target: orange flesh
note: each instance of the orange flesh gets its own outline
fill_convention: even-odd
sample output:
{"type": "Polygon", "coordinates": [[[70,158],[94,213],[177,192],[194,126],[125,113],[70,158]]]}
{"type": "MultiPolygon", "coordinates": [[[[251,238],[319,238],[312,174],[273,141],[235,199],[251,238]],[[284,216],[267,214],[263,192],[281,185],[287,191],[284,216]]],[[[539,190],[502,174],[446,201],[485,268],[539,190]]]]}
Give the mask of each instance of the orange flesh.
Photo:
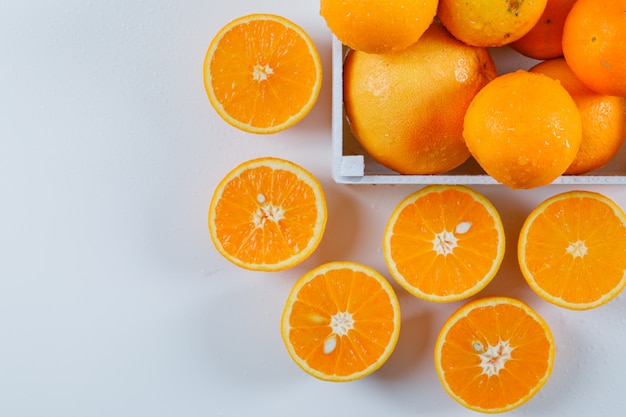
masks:
{"type": "Polygon", "coordinates": [[[299,180],[295,174],[288,171],[261,166],[249,169],[225,185],[222,196],[217,205],[215,219],[217,237],[226,252],[251,264],[274,264],[289,258],[306,247],[314,235],[314,229],[319,215],[317,211],[315,194],[309,185],[299,180]],[[263,207],[270,207],[267,212],[263,212],[263,207]],[[259,196],[263,196],[264,202],[259,202],[259,196]],[[276,215],[277,221],[272,220],[272,214],[276,215]]]}
{"type": "Polygon", "coordinates": [[[535,218],[526,238],[526,242],[533,242],[525,246],[525,262],[532,274],[537,285],[552,296],[574,303],[589,303],[599,299],[621,286],[626,277],[626,227],[610,207],[591,198],[577,198],[569,200],[556,202],[545,208],[542,214],[535,218]],[[574,256],[567,251],[571,244],[583,245],[587,253],[583,256],[574,256]]]}
{"type": "Polygon", "coordinates": [[[519,307],[506,304],[499,304],[492,306],[476,308],[457,321],[447,333],[441,352],[441,367],[445,375],[445,381],[452,392],[472,406],[484,409],[500,409],[525,400],[527,396],[532,395],[537,386],[542,384],[551,369],[552,346],[543,327],[532,317],[527,314],[519,307]],[[481,362],[476,347],[497,346],[500,340],[507,341],[512,348],[511,357],[504,363],[504,367],[495,375],[489,376],[483,373],[481,362]]]}
{"type": "Polygon", "coordinates": [[[296,354],[307,362],[308,366],[327,375],[347,376],[360,371],[377,362],[388,346],[394,332],[395,313],[389,300],[389,294],[375,281],[362,272],[342,269],[329,271],[322,275],[317,275],[301,289],[291,311],[289,318],[290,331],[288,337],[294,348],[296,354]],[[329,353],[325,353],[325,342],[332,336],[331,317],[340,312],[349,312],[354,320],[353,327],[346,335],[338,336],[336,347],[329,353]]]}
{"type": "Polygon", "coordinates": [[[311,99],[313,89],[317,82],[316,64],[309,47],[299,34],[281,23],[270,20],[256,20],[236,26],[227,32],[219,42],[210,65],[211,84],[217,101],[223,106],[225,112],[242,123],[258,127],[270,127],[283,124],[291,117],[299,113],[311,99]]]}
{"type": "Polygon", "coordinates": [[[405,208],[399,216],[394,228],[390,246],[392,256],[398,270],[410,284],[421,289],[424,293],[445,295],[461,293],[470,288],[483,278],[493,268],[494,260],[498,258],[498,245],[499,237],[493,217],[485,209],[482,204],[474,200],[469,194],[449,190],[442,193],[429,193],[405,208]],[[462,223],[470,223],[472,227],[466,232],[458,236],[458,245],[451,254],[445,255],[436,254],[433,249],[433,240],[437,234],[445,230],[453,231],[462,223]],[[446,193],[453,193],[455,197],[445,197],[446,193]],[[458,207],[466,207],[460,211],[458,207]]]}

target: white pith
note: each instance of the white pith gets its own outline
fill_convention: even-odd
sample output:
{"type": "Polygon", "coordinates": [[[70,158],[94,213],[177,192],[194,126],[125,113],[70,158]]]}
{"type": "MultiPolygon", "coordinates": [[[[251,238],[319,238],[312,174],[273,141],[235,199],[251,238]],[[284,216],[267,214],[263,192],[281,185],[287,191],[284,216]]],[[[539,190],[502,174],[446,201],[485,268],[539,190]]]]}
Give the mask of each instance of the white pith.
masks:
{"type": "Polygon", "coordinates": [[[477,353],[481,361],[480,366],[482,369],[482,373],[490,377],[493,376],[498,375],[500,371],[504,368],[507,361],[511,359],[514,348],[510,346],[509,341],[505,341],[499,340],[496,345],[492,345],[488,344],[486,349],[481,342],[477,341],[473,342],[472,345],[473,350],[477,353]]]}
{"type": "Polygon", "coordinates": [[[253,71],[253,79],[257,81],[263,81],[268,79],[270,75],[274,73],[273,69],[268,64],[262,65],[258,64],[254,66],[253,71]]]}
{"type": "Polygon", "coordinates": [[[579,257],[584,257],[587,253],[587,248],[584,241],[579,240],[575,242],[570,242],[570,243],[567,249],[567,253],[571,254],[574,258],[579,257]]]}
{"type": "Polygon", "coordinates": [[[439,255],[448,255],[453,253],[454,248],[458,247],[458,240],[457,235],[463,234],[468,232],[471,227],[471,222],[461,222],[455,227],[454,231],[445,230],[439,233],[435,234],[435,237],[432,242],[434,251],[439,255]]]}
{"type": "Polygon", "coordinates": [[[339,312],[331,317],[330,325],[332,329],[332,334],[325,340],[324,345],[324,353],[328,354],[332,353],[335,349],[337,345],[337,341],[338,337],[347,335],[350,330],[353,329],[354,321],[352,315],[348,312],[339,312]]]}

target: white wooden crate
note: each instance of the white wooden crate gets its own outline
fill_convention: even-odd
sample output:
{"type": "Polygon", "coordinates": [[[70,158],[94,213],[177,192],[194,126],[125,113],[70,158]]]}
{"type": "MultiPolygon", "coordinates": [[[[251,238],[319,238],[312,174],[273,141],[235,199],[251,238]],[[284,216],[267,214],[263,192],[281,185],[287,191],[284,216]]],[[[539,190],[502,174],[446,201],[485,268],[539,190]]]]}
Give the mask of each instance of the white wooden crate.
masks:
{"type": "MultiPolygon", "coordinates": [[[[333,178],[337,183],[354,184],[498,184],[493,178],[487,175],[473,158],[456,168],[443,174],[431,175],[403,175],[382,166],[371,158],[360,145],[353,135],[346,119],[343,104],[343,63],[347,48],[333,36],[332,45],[332,134],[333,178]]],[[[626,143],[614,158],[604,167],[584,175],[561,175],[552,184],[626,184],[626,143]]],[[[507,46],[490,50],[499,73],[505,73],[521,68],[527,69],[539,62],[522,56],[507,46]]]]}

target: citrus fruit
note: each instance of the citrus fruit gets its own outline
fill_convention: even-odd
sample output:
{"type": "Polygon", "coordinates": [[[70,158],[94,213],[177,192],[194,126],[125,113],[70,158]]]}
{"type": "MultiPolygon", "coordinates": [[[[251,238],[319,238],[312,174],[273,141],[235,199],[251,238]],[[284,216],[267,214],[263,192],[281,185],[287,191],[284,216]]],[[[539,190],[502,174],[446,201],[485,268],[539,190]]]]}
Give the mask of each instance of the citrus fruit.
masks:
{"type": "Polygon", "coordinates": [[[470,155],[462,136],[463,115],[475,94],[489,81],[497,75],[493,62],[486,49],[468,46],[453,38],[440,24],[434,23],[416,43],[400,52],[385,54],[369,54],[358,51],[350,51],[344,63],[344,102],[347,118],[354,135],[369,155],[379,163],[402,174],[431,174],[443,172],[455,168],[468,159],[470,155]]]}
{"type": "Polygon", "coordinates": [[[296,164],[279,158],[263,157],[244,162],[235,168],[224,177],[215,189],[209,208],[208,217],[210,236],[216,248],[226,259],[243,268],[252,270],[271,271],[289,268],[303,261],[316,249],[323,235],[327,218],[327,210],[324,192],[318,180],[308,171],[296,164]]]}
{"type": "Polygon", "coordinates": [[[542,73],[560,81],[561,85],[568,91],[574,100],[580,112],[582,124],[582,139],[580,148],[573,162],[564,173],[567,174],[581,174],[589,172],[604,166],[619,150],[624,142],[626,123],[626,98],[599,94],[588,88],[577,78],[563,58],[556,58],[539,63],[529,71],[542,73]]]}
{"type": "Polygon", "coordinates": [[[566,18],[563,33],[563,50],[565,58],[572,70],[584,84],[593,90],[603,94],[626,97],[626,0],[577,0],[566,18]]]}
{"type": "Polygon", "coordinates": [[[419,298],[437,302],[448,302],[466,298],[480,291],[493,279],[501,264],[505,249],[505,239],[503,226],[499,214],[493,205],[482,195],[468,187],[457,185],[431,185],[423,188],[405,198],[394,210],[385,228],[383,240],[383,253],[392,276],[409,292],[419,298]]]}
{"type": "Polygon", "coordinates": [[[535,59],[542,60],[559,57],[563,55],[562,42],[563,28],[567,14],[576,0],[548,0],[543,13],[539,20],[531,30],[522,37],[510,44],[513,49],[524,55],[535,59]]]}
{"type": "Polygon", "coordinates": [[[518,70],[500,76],[488,84],[475,96],[464,117],[464,136],[469,150],[485,171],[497,181],[514,189],[523,188],[532,188],[549,184],[566,170],[572,163],[579,149],[582,138],[582,122],[577,106],[567,90],[557,81],[543,74],[533,73],[523,70],[518,70]]]}
{"type": "Polygon", "coordinates": [[[436,341],[434,356],[436,371],[446,392],[459,403],[472,410],[487,413],[505,412],[518,407],[529,400],[544,386],[552,372],[555,355],[555,343],[550,329],[545,320],[526,304],[518,300],[505,297],[487,297],[468,302],[452,314],[445,323],[436,341]]]}
{"type": "Polygon", "coordinates": [[[403,0],[391,2],[387,1],[383,2],[367,0],[348,0],[344,1],[328,0],[320,0],[320,13],[332,33],[344,44],[353,49],[369,53],[383,53],[401,50],[416,42],[430,25],[434,18],[439,0],[403,0]]]}
{"type": "Polygon", "coordinates": [[[495,47],[508,44],[520,38],[530,31],[539,20],[546,6],[547,0],[484,0],[479,2],[463,0],[439,0],[438,17],[442,22],[455,37],[469,45],[495,47]]]}
{"type": "Polygon", "coordinates": [[[389,283],[376,271],[363,265],[351,262],[332,262],[320,266],[303,275],[294,285],[286,301],[281,320],[281,334],[289,355],[307,373],[319,379],[337,382],[350,381],[370,375],[385,362],[394,350],[400,330],[400,308],[395,292],[389,283]]]}
{"type": "Polygon", "coordinates": [[[283,17],[267,14],[252,14],[235,19],[220,29],[211,42],[204,61],[204,86],[210,102],[220,116],[228,123],[246,132],[265,134],[278,132],[294,125],[306,116],[316,102],[322,84],[322,69],[320,57],[314,43],[301,27],[283,17]]]}
{"type": "Polygon", "coordinates": [[[591,309],[605,304],[621,292],[626,284],[626,216],[621,208],[609,198],[596,192],[586,191],[568,191],[549,198],[540,204],[530,213],[521,229],[518,245],[518,257],[521,270],[530,287],[542,298],[558,306],[576,310],[591,309]]]}

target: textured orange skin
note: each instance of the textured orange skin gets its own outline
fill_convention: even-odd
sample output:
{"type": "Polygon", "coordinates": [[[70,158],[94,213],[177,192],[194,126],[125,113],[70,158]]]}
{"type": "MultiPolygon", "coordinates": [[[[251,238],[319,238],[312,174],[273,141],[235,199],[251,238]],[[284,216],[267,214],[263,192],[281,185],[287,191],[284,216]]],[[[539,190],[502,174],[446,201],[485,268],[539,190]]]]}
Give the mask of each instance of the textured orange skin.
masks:
{"type": "Polygon", "coordinates": [[[489,81],[496,77],[496,69],[486,49],[467,46],[455,39],[439,24],[434,23],[416,44],[398,53],[382,55],[372,55],[352,50],[346,59],[344,67],[344,105],[353,133],[368,153],[381,164],[402,174],[434,174],[453,169],[468,159],[470,155],[462,136],[463,115],[475,94],[489,81]]]}
{"type": "Polygon", "coordinates": [[[451,33],[458,39],[470,45],[494,47],[508,44],[520,38],[530,31],[539,20],[546,6],[547,0],[510,0],[506,1],[498,0],[469,1],[465,0],[440,0],[438,10],[438,16],[451,33]]]}
{"type": "Polygon", "coordinates": [[[566,20],[563,35],[563,49],[564,55],[571,69],[583,83],[596,92],[616,96],[626,96],[626,0],[578,0],[572,8],[566,20]]]}
{"type": "Polygon", "coordinates": [[[573,162],[564,174],[583,174],[604,166],[619,150],[623,143],[626,136],[626,98],[599,94],[586,87],[571,70],[564,58],[556,58],[541,63],[530,69],[531,72],[542,73],[560,81],[561,85],[569,92],[577,106],[581,115],[583,134],[580,148],[573,162]]]}
{"type": "Polygon", "coordinates": [[[582,124],[577,106],[567,91],[558,82],[545,75],[521,70],[498,77],[479,92],[471,103],[465,116],[464,125],[464,136],[471,153],[486,172],[499,182],[514,189],[539,187],[550,183],[565,171],[573,161],[579,149],[582,138],[582,124]]]}
{"type": "Polygon", "coordinates": [[[328,0],[320,0],[320,13],[330,29],[341,42],[353,49],[369,53],[383,53],[402,50],[416,42],[433,21],[437,8],[438,0],[405,0],[390,2],[377,2],[365,0],[350,0],[346,1],[328,0]]]}
{"type": "Polygon", "coordinates": [[[536,59],[543,60],[559,57],[563,55],[562,43],[563,29],[566,17],[576,0],[548,0],[545,10],[539,20],[526,35],[510,44],[512,48],[526,56],[536,59]]]}

